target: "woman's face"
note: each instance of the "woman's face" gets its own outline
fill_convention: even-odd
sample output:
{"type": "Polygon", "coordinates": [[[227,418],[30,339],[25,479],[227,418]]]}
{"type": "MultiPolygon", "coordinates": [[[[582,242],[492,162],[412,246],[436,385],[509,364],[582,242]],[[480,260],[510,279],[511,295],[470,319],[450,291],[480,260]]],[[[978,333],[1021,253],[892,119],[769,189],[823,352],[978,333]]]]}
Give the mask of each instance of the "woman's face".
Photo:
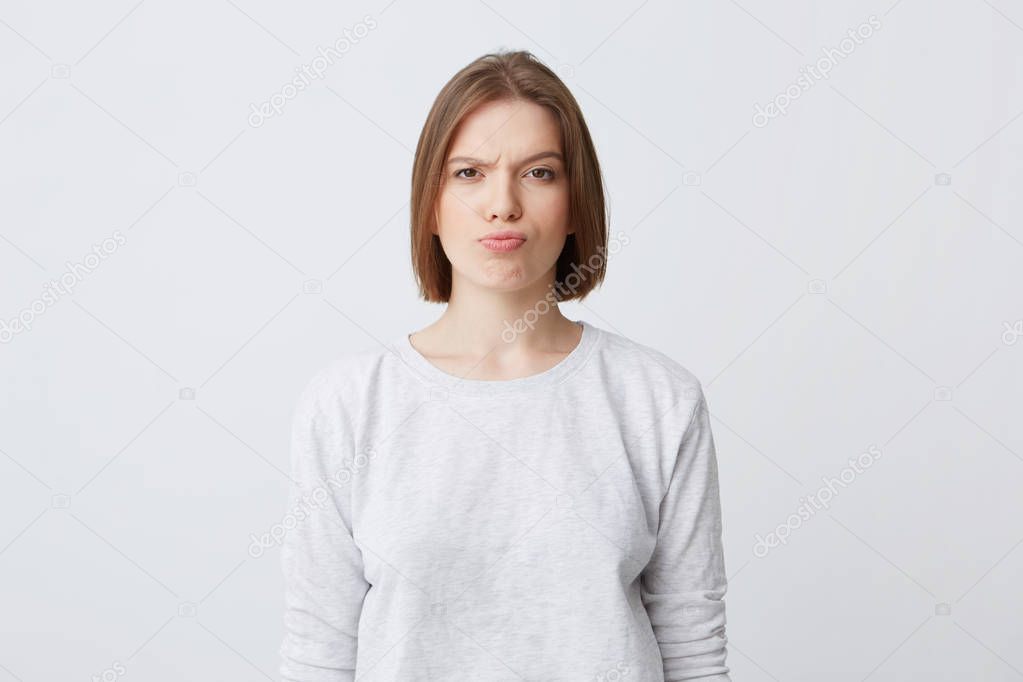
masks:
{"type": "Polygon", "coordinates": [[[455,133],[443,171],[444,177],[436,205],[437,222],[434,232],[438,234],[445,253],[451,263],[453,280],[466,280],[480,287],[510,291],[542,283],[544,288],[553,281],[556,263],[568,235],[575,230],[568,225],[569,191],[562,154],[559,122],[551,111],[535,103],[518,100],[485,103],[464,118],[455,133]],[[499,239],[485,239],[492,234],[499,239]]]}

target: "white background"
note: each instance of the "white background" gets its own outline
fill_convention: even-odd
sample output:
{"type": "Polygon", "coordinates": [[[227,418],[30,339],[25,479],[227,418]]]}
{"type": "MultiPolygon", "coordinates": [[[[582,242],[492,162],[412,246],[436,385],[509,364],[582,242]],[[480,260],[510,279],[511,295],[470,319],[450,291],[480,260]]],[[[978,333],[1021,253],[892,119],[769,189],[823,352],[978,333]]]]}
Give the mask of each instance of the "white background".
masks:
{"type": "Polygon", "coordinates": [[[796,1],[503,2],[369,3],[144,0],[100,3],[0,2],[0,319],[8,328],[0,357],[0,682],[104,679],[276,680],[283,592],[277,548],[252,558],[248,544],[285,514],[288,420],[300,387],[330,359],[427,325],[442,309],[417,301],[409,264],[408,197],[412,152],[433,97],[455,71],[485,51],[528,48],[560,73],[584,109],[606,174],[613,231],[628,233],[631,243],[612,258],[604,288],[564,312],[663,351],[694,372],[705,386],[719,457],[728,576],[729,663],[735,681],[1023,680],[1023,339],[1012,325],[1023,318],[1023,7],[1009,0],[796,1]],[[250,107],[278,94],[299,69],[368,16],[376,27],[261,126],[249,125],[250,107]],[[763,127],[752,116],[873,14],[881,26],[763,127]],[[796,524],[789,516],[871,446],[883,454],[820,510],[796,524]],[[43,305],[43,288],[116,233],[125,239],[66,293],[43,305]],[[788,523],[788,541],[758,558],[755,543],[788,523]],[[31,318],[31,330],[11,331],[17,317],[31,318]]]}

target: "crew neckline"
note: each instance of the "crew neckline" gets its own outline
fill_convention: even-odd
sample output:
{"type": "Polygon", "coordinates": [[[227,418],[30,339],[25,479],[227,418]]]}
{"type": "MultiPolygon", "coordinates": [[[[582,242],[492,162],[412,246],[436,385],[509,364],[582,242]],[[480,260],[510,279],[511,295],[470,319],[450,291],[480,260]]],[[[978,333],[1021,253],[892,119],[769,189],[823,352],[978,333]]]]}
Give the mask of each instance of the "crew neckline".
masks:
{"type": "Polygon", "coordinates": [[[406,333],[392,344],[406,364],[422,377],[434,385],[445,389],[452,394],[477,396],[503,396],[526,393],[550,387],[566,379],[585,362],[600,336],[600,329],[581,319],[571,321],[582,327],[581,337],[574,349],[555,365],[539,373],[513,379],[497,380],[469,379],[450,374],[436,366],[413,346],[410,337],[412,333],[406,333]]]}

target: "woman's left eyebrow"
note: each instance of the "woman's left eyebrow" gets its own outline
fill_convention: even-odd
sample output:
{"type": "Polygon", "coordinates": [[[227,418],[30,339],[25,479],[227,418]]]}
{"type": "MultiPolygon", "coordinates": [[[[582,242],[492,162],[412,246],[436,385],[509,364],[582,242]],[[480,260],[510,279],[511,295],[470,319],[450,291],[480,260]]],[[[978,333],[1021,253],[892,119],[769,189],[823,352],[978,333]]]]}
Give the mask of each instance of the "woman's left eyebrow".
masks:
{"type": "MultiPolygon", "coordinates": [[[[448,165],[460,163],[483,167],[493,167],[494,163],[471,157],[460,156],[449,158],[448,165]]],[[[563,162],[564,160],[562,154],[556,151],[544,151],[523,159],[520,163],[525,164],[530,163],[545,158],[555,158],[563,162]]]]}

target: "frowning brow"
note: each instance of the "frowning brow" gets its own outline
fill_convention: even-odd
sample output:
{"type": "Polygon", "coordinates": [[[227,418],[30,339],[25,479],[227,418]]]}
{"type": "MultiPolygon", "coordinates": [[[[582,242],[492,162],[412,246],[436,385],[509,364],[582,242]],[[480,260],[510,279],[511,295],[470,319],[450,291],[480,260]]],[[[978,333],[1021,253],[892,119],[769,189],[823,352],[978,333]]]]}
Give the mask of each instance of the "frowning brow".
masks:
{"type": "MultiPolygon", "coordinates": [[[[464,164],[482,167],[492,167],[496,164],[473,157],[461,156],[457,156],[449,159],[447,165],[460,164],[464,164]]],[[[545,158],[554,158],[563,162],[564,160],[561,153],[554,151],[544,151],[521,160],[520,164],[527,164],[545,158]]]]}

